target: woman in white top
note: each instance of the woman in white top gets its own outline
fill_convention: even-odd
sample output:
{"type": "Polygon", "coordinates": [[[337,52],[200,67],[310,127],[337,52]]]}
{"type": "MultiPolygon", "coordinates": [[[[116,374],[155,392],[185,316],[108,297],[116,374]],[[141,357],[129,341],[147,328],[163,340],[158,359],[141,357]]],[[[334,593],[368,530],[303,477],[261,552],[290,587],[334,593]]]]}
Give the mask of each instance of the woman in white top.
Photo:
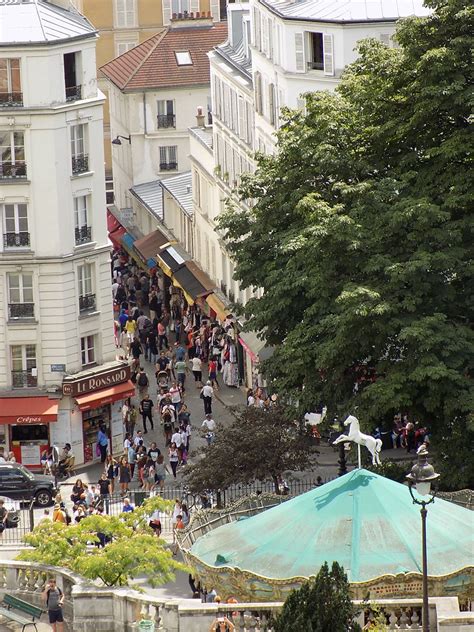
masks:
{"type": "Polygon", "coordinates": [[[202,379],[202,362],[200,358],[198,357],[193,357],[190,362],[191,362],[191,367],[195,380],[197,388],[198,387],[200,387],[202,379]]]}

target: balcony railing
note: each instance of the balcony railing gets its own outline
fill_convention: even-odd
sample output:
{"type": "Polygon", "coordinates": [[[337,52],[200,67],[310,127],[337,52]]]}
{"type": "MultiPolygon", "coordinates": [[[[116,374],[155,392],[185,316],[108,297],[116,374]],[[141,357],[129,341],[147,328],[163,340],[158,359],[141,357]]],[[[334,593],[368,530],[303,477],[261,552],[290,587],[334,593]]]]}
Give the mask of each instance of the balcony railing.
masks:
{"type": "Polygon", "coordinates": [[[167,170],[175,170],[179,167],[178,166],[177,162],[168,162],[166,163],[160,163],[160,170],[164,171],[167,170]]]}
{"type": "Polygon", "coordinates": [[[89,171],[89,163],[87,154],[79,154],[72,157],[72,171],[73,175],[75,175],[89,171]]]}
{"type": "Polygon", "coordinates": [[[77,85],[79,86],[66,86],[65,90],[66,96],[66,100],[67,102],[71,102],[82,99],[82,92],[81,85],[77,85]]]}
{"type": "Polygon", "coordinates": [[[27,169],[25,161],[15,161],[14,163],[10,161],[0,162],[0,178],[7,179],[12,178],[16,179],[27,178],[27,169]]]}
{"type": "Polygon", "coordinates": [[[0,92],[0,107],[23,107],[23,97],[22,92],[0,92]]]}
{"type": "Polygon", "coordinates": [[[11,371],[12,383],[12,388],[33,388],[37,387],[38,381],[36,376],[32,376],[31,370],[11,371]]]}
{"type": "Polygon", "coordinates": [[[175,128],[176,124],[175,123],[175,118],[176,118],[174,114],[167,114],[165,115],[158,115],[157,118],[157,127],[160,128],[175,128]]]}
{"type": "Polygon", "coordinates": [[[34,303],[9,303],[9,315],[10,319],[15,319],[34,318],[34,303]]]}
{"type": "Polygon", "coordinates": [[[96,307],[96,294],[87,294],[79,297],[79,308],[81,313],[85,312],[94,311],[96,307]]]}
{"type": "Polygon", "coordinates": [[[9,248],[30,247],[30,234],[27,232],[22,232],[16,233],[12,232],[8,232],[4,234],[4,248],[9,248]]]}
{"type": "Polygon", "coordinates": [[[75,229],[75,241],[76,245],[87,243],[91,242],[91,227],[86,225],[85,226],[77,227],[75,229]]]}
{"type": "Polygon", "coordinates": [[[324,70],[324,64],[323,62],[315,61],[309,61],[308,60],[307,65],[308,70],[324,70]]]}

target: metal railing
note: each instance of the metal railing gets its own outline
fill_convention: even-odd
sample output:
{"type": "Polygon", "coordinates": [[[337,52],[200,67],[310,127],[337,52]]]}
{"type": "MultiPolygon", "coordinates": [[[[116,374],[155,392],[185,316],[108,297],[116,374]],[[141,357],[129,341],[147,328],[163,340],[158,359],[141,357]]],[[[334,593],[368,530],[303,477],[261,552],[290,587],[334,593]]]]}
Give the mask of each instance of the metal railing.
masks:
{"type": "Polygon", "coordinates": [[[77,85],[79,86],[66,86],[65,91],[66,96],[66,100],[67,102],[71,102],[82,99],[82,90],[81,85],[77,85]]]}
{"type": "Polygon", "coordinates": [[[13,162],[9,161],[0,162],[0,178],[7,179],[14,178],[23,179],[27,177],[27,166],[25,161],[17,161],[13,162]]]}
{"type": "Polygon", "coordinates": [[[9,318],[13,319],[34,318],[34,303],[9,303],[9,318]]]}
{"type": "Polygon", "coordinates": [[[27,232],[22,232],[16,233],[12,232],[8,232],[4,234],[4,247],[9,248],[26,247],[30,246],[30,234],[27,232]]]}
{"type": "Polygon", "coordinates": [[[91,311],[96,309],[96,294],[87,294],[79,297],[79,306],[80,312],[84,312],[91,311]]]}
{"type": "Polygon", "coordinates": [[[75,175],[89,171],[89,162],[87,154],[79,154],[72,157],[72,171],[73,175],[75,175]]]}
{"type": "Polygon", "coordinates": [[[324,70],[324,66],[323,62],[313,61],[308,61],[307,64],[307,68],[310,70],[314,69],[315,70],[324,70]]]}
{"type": "Polygon", "coordinates": [[[75,228],[75,244],[77,245],[87,243],[91,241],[92,230],[90,226],[85,225],[83,226],[75,228]]]}
{"type": "Polygon", "coordinates": [[[31,370],[11,371],[12,385],[13,388],[33,388],[37,387],[38,383],[37,376],[33,376],[31,370]]]}
{"type": "Polygon", "coordinates": [[[163,115],[157,115],[157,127],[160,128],[175,128],[176,124],[175,122],[177,117],[173,114],[165,114],[163,115]]]}
{"type": "Polygon", "coordinates": [[[0,107],[23,107],[23,96],[22,92],[0,92],[0,107]]]}
{"type": "Polygon", "coordinates": [[[176,170],[178,167],[178,163],[176,162],[171,162],[161,163],[160,161],[160,170],[164,171],[167,170],[176,170]]]}

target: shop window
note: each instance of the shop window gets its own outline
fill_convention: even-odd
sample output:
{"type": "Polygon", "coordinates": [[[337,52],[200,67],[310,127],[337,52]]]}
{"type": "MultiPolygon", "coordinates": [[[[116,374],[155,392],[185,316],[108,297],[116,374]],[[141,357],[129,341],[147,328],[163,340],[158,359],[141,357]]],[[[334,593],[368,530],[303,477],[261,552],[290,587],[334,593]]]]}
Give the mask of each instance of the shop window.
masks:
{"type": "Polygon", "coordinates": [[[81,338],[81,358],[82,366],[90,365],[96,363],[95,354],[95,335],[89,335],[81,338]]]}
{"type": "Polygon", "coordinates": [[[36,424],[32,425],[11,425],[11,441],[38,441],[47,445],[49,440],[48,433],[48,424],[36,424]]]}

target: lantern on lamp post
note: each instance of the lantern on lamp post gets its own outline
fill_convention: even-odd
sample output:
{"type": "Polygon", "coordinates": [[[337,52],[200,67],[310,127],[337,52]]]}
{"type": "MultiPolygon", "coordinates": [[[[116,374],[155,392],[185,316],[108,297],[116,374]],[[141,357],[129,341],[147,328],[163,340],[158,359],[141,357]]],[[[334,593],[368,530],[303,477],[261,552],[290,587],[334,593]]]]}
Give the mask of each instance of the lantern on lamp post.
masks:
{"type": "Polygon", "coordinates": [[[432,465],[428,463],[428,451],[424,445],[419,449],[418,456],[418,462],[412,467],[411,471],[407,476],[409,488],[413,503],[421,506],[422,532],[422,554],[423,596],[422,623],[422,628],[423,632],[429,632],[429,615],[428,592],[427,551],[426,533],[427,505],[435,501],[436,490],[432,492],[431,487],[439,478],[432,465]],[[421,498],[415,495],[413,491],[414,487],[421,498]]]}

